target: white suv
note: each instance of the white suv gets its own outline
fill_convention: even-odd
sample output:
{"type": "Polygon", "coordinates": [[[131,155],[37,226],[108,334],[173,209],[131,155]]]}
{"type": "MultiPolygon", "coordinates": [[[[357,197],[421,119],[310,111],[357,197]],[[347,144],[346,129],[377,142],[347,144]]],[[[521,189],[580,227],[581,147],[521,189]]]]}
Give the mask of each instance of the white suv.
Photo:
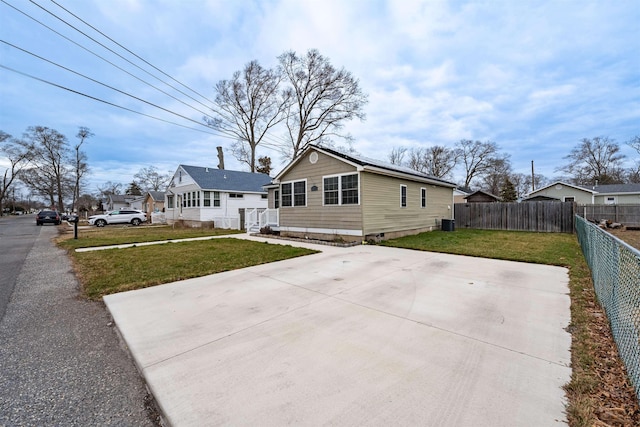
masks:
{"type": "Polygon", "coordinates": [[[100,215],[96,215],[89,217],[89,224],[98,226],[99,227],[103,227],[108,224],[120,224],[129,223],[135,226],[139,225],[147,220],[146,215],[144,212],[136,210],[128,210],[122,209],[113,211],[100,215]]]}

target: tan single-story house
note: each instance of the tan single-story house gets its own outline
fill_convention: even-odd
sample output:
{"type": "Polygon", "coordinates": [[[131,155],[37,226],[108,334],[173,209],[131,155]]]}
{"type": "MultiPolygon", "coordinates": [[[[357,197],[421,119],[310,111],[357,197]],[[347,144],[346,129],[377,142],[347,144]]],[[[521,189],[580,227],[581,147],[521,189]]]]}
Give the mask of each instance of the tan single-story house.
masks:
{"type": "Polygon", "coordinates": [[[268,225],[285,236],[334,240],[359,241],[371,239],[385,239],[439,229],[442,219],[453,219],[454,191],[456,184],[406,168],[321,146],[309,144],[301,154],[284,168],[266,188],[268,192],[268,210],[262,214],[265,220],[261,220],[259,226],[268,225]]]}
{"type": "Polygon", "coordinates": [[[159,191],[148,191],[144,196],[142,207],[148,218],[150,218],[153,213],[157,213],[164,212],[165,192],[159,191]]]}
{"type": "Polygon", "coordinates": [[[616,184],[585,186],[587,185],[575,185],[560,181],[556,182],[529,193],[523,201],[540,200],[544,200],[568,202],[574,202],[583,205],[604,205],[627,204],[640,204],[640,184],[616,184]]]}

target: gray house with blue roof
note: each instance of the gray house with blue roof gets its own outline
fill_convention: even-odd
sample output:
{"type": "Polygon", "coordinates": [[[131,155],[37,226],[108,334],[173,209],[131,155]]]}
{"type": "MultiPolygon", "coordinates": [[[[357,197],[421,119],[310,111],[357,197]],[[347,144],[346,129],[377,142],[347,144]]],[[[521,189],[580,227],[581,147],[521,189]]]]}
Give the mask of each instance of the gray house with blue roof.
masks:
{"type": "Polygon", "coordinates": [[[272,180],[267,174],[225,170],[209,167],[179,165],[172,178],[165,194],[165,207],[166,219],[169,224],[181,220],[192,226],[200,226],[206,222],[213,222],[217,228],[226,228],[241,229],[245,212],[266,209],[267,205],[267,191],[262,187],[272,180]]]}

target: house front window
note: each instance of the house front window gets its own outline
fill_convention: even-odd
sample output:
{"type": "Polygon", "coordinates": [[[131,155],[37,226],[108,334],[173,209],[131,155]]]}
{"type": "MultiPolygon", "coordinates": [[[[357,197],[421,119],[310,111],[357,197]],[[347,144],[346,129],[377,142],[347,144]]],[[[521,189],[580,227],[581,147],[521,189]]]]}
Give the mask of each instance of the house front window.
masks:
{"type": "Polygon", "coordinates": [[[279,190],[275,190],[274,193],[274,207],[275,209],[279,209],[280,205],[280,192],[279,190]]]}
{"type": "Polygon", "coordinates": [[[323,178],[323,187],[324,205],[334,205],[359,204],[359,197],[358,174],[348,174],[350,175],[345,175],[326,177],[323,178]]]}
{"type": "Polygon", "coordinates": [[[213,207],[220,207],[220,192],[203,191],[203,206],[206,207],[211,207],[212,205],[212,199],[213,201],[213,207]]]}
{"type": "Polygon", "coordinates": [[[167,204],[168,208],[174,208],[174,196],[172,195],[168,196],[167,197],[167,204]]]}
{"type": "Polygon", "coordinates": [[[243,198],[243,194],[239,193],[230,193],[229,196],[229,198],[235,198],[239,199],[243,198]]]}
{"type": "Polygon", "coordinates": [[[306,206],[306,181],[296,181],[281,184],[282,199],[281,202],[283,207],[302,206],[306,206]]]}
{"type": "Polygon", "coordinates": [[[421,206],[422,208],[426,208],[427,199],[426,194],[426,188],[421,188],[421,206]]]}
{"type": "Polygon", "coordinates": [[[324,190],[324,205],[339,205],[339,176],[323,178],[324,190]]]}

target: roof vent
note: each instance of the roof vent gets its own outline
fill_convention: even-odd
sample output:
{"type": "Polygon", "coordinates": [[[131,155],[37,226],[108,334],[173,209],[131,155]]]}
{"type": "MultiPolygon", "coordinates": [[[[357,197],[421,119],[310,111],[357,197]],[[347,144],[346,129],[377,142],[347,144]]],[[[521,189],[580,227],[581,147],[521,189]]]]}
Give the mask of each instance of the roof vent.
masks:
{"type": "Polygon", "coordinates": [[[207,172],[209,172],[209,168],[207,167],[205,167],[205,172],[209,173],[207,172]]]}

